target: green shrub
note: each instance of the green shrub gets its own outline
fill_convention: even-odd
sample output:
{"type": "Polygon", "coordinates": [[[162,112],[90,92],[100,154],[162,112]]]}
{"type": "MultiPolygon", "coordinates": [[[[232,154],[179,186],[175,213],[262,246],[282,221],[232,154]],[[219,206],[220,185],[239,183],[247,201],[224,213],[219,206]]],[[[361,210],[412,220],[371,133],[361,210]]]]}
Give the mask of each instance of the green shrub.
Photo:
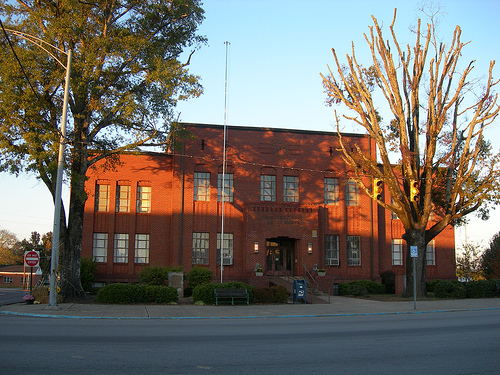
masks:
{"type": "Polygon", "coordinates": [[[290,295],[290,294],[284,286],[279,285],[275,286],[260,288],[255,290],[255,296],[258,301],[262,303],[285,303],[290,295]]]}
{"type": "Polygon", "coordinates": [[[168,286],[168,272],[182,272],[182,266],[176,267],[149,266],[142,269],[139,274],[139,282],[143,284],[151,285],[164,286],[168,286]]]}
{"type": "Polygon", "coordinates": [[[174,287],[135,284],[125,284],[118,283],[108,285],[100,289],[97,294],[96,301],[103,303],[129,304],[140,303],[169,303],[178,301],[178,296],[177,291],[174,287]]]}
{"type": "Polygon", "coordinates": [[[196,266],[189,271],[188,276],[188,288],[193,289],[200,285],[211,282],[213,278],[213,273],[210,269],[202,267],[196,266]]]}
{"type": "Polygon", "coordinates": [[[241,282],[227,282],[225,283],[209,283],[199,285],[193,289],[192,295],[193,301],[201,301],[206,304],[215,304],[214,289],[247,289],[249,296],[249,300],[253,302],[254,296],[254,291],[252,286],[241,282]]]}
{"type": "Polygon", "coordinates": [[[426,291],[429,293],[434,293],[434,289],[437,283],[438,283],[442,280],[433,280],[435,281],[427,282],[426,283],[426,291]]]}
{"type": "Polygon", "coordinates": [[[98,264],[93,258],[81,258],[80,269],[80,276],[82,287],[86,292],[91,292],[92,288],[95,278],[95,272],[97,268],[98,264]]]}
{"type": "Polygon", "coordinates": [[[457,282],[453,282],[448,280],[440,280],[434,284],[434,289],[433,287],[435,297],[440,298],[466,298],[466,291],[464,286],[457,282]]]}
{"type": "Polygon", "coordinates": [[[370,294],[384,294],[386,290],[385,285],[375,282],[367,280],[362,280],[358,281],[354,281],[347,283],[340,283],[338,287],[338,295],[351,295],[358,296],[370,294]]]}
{"type": "Polygon", "coordinates": [[[500,282],[499,280],[480,280],[464,283],[467,298],[484,298],[497,297],[498,293],[496,285],[500,282]]]}

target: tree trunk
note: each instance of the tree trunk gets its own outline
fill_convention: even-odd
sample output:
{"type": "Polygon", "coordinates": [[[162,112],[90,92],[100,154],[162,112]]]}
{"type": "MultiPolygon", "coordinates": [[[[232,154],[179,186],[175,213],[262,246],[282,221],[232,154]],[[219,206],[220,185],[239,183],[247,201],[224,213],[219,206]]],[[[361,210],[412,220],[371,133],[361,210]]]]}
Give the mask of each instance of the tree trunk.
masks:
{"type": "Polygon", "coordinates": [[[417,297],[426,297],[426,243],[425,238],[426,230],[412,229],[406,231],[403,237],[407,243],[406,280],[407,280],[406,285],[405,296],[413,296],[414,290],[414,270],[416,275],[416,293],[417,297]],[[418,257],[414,258],[411,255],[411,246],[417,246],[418,252],[418,257]],[[415,265],[416,270],[413,269],[414,262],[415,258],[415,265]]]}
{"type": "Polygon", "coordinates": [[[84,187],[86,166],[86,162],[80,163],[81,159],[73,153],[73,159],[71,175],[71,186],[69,216],[66,243],[61,261],[61,286],[62,294],[64,299],[76,299],[85,297],[85,293],[81,284],[80,273],[83,224],[85,203],[87,198],[84,187]]]}

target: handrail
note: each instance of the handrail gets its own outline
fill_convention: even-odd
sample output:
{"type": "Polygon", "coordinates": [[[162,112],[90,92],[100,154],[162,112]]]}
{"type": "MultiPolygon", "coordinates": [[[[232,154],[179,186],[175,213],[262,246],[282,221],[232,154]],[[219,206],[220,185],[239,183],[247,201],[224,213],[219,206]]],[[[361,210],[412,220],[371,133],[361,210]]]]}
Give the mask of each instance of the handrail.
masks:
{"type": "Polygon", "coordinates": [[[306,272],[306,274],[305,276],[309,275],[309,277],[311,280],[314,288],[318,289],[319,284],[318,283],[309,271],[306,266],[307,265],[303,265],[304,268],[306,272]]]}

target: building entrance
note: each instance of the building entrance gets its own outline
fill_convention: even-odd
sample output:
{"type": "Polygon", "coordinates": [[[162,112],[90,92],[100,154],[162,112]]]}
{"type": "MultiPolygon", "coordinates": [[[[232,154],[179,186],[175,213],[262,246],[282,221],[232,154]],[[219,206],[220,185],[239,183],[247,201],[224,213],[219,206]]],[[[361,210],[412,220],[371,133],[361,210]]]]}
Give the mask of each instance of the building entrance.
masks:
{"type": "Polygon", "coordinates": [[[295,240],[287,237],[278,237],[278,238],[267,239],[267,249],[266,247],[267,260],[266,273],[272,275],[286,275],[293,276],[293,267],[294,263],[293,260],[294,254],[295,240]]]}

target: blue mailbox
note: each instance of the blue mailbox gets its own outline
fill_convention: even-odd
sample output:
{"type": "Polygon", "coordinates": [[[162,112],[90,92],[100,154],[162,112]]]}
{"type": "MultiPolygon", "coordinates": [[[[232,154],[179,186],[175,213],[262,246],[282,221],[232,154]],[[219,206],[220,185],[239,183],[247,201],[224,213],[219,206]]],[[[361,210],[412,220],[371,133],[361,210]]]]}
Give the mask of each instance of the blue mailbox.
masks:
{"type": "Polygon", "coordinates": [[[293,285],[293,303],[298,302],[300,298],[305,304],[306,302],[306,281],[304,280],[294,280],[293,285]]]}

